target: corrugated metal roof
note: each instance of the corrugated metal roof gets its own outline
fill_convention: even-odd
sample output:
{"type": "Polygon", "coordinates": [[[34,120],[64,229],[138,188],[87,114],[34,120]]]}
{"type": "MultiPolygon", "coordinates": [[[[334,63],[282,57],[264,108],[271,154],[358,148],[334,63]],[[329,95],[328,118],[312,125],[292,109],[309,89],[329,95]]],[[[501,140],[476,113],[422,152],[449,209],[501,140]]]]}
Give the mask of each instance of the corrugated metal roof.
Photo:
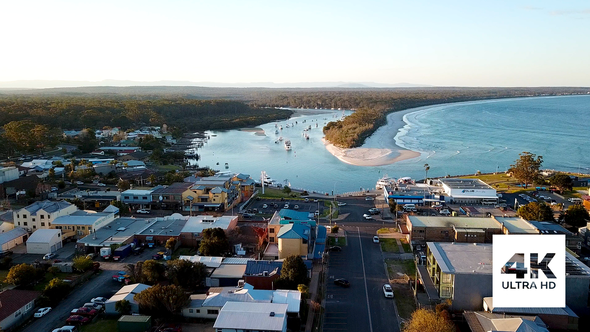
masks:
{"type": "Polygon", "coordinates": [[[118,322],[150,322],[151,320],[151,316],[139,315],[124,315],[119,318],[118,322]]]}
{"type": "Polygon", "coordinates": [[[258,275],[262,275],[265,270],[269,273],[275,270],[277,274],[281,272],[283,261],[274,261],[260,260],[258,261],[251,261],[247,262],[246,269],[244,275],[248,275],[253,276],[258,275]]]}
{"type": "MultiPolygon", "coordinates": [[[[52,239],[57,234],[61,234],[61,230],[59,229],[38,229],[31,235],[27,241],[27,243],[46,243],[52,239]]],[[[59,237],[60,242],[61,241],[61,237],[59,237]]]]}
{"type": "Polygon", "coordinates": [[[36,215],[37,211],[42,209],[48,213],[52,213],[72,206],[72,204],[68,202],[64,201],[52,201],[47,200],[36,202],[24,208],[27,211],[33,216],[36,215]]]}
{"type": "Polygon", "coordinates": [[[277,238],[286,239],[296,239],[301,238],[306,240],[310,238],[309,237],[310,228],[308,225],[296,224],[289,224],[282,226],[278,234],[277,233],[277,238]]]}
{"type": "Polygon", "coordinates": [[[254,330],[277,331],[283,331],[285,323],[288,304],[266,303],[251,303],[227,302],[221,310],[214,325],[214,329],[233,329],[254,330]]]}
{"type": "Polygon", "coordinates": [[[245,265],[250,261],[254,261],[254,259],[252,258],[231,257],[230,257],[226,258],[224,258],[222,264],[233,265],[245,265]]]}
{"type": "Polygon", "coordinates": [[[3,244],[28,234],[26,230],[22,228],[18,227],[6,232],[0,233],[0,246],[3,244]]]}

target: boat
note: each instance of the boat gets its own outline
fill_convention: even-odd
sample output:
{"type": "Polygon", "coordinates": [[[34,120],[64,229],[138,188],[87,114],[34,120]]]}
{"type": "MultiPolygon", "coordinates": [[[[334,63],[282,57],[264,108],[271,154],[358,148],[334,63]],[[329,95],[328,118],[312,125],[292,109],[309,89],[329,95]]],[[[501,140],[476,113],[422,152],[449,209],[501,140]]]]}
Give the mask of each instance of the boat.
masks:
{"type": "Polygon", "coordinates": [[[228,169],[229,167],[228,163],[226,161],[225,165],[225,169],[228,169]]]}
{"type": "Polygon", "coordinates": [[[283,141],[283,137],[281,135],[278,139],[278,141],[283,141]]]}
{"type": "Polygon", "coordinates": [[[285,148],[287,151],[291,151],[291,142],[290,140],[286,140],[284,143],[285,148]]]}
{"type": "Polygon", "coordinates": [[[305,137],[306,138],[304,139],[309,140],[309,136],[306,132],[305,137]]]}
{"type": "Polygon", "coordinates": [[[278,144],[279,142],[279,140],[275,140],[275,144],[278,144]]]}
{"type": "Polygon", "coordinates": [[[279,128],[281,130],[283,130],[282,124],[279,128]]]}
{"type": "Polygon", "coordinates": [[[277,130],[275,130],[275,134],[277,134],[278,136],[279,132],[278,130],[277,130]]]}
{"type": "Polygon", "coordinates": [[[377,181],[376,185],[376,189],[379,190],[383,189],[386,186],[390,186],[395,185],[396,181],[396,179],[394,178],[388,177],[387,174],[377,181]]]}

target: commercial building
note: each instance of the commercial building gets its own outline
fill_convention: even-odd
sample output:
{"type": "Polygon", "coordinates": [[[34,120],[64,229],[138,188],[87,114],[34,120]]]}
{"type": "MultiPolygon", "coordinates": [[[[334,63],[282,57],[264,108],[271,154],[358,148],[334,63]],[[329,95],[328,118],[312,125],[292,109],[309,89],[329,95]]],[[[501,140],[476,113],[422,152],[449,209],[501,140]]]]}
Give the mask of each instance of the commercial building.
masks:
{"type": "Polygon", "coordinates": [[[210,211],[223,212],[233,207],[241,201],[241,183],[234,184],[233,175],[219,173],[213,176],[200,178],[195,179],[189,190],[183,193],[183,198],[185,211],[210,211]]]}
{"type": "Polygon", "coordinates": [[[134,296],[142,291],[151,287],[151,286],[139,283],[128,285],[123,287],[114,295],[105,302],[105,313],[112,315],[119,315],[115,308],[117,302],[122,300],[126,300],[130,302],[131,308],[130,314],[139,314],[139,307],[138,303],[134,300],[134,296]]]}
{"type": "Polygon", "coordinates": [[[165,187],[162,187],[153,191],[151,194],[151,201],[152,208],[157,209],[164,209],[178,211],[182,211],[184,206],[183,195],[192,185],[191,183],[181,182],[177,182],[165,187]]]}
{"type": "Polygon", "coordinates": [[[472,217],[414,216],[406,215],[406,225],[410,234],[410,239],[412,244],[424,244],[427,242],[457,242],[480,243],[492,243],[492,234],[502,234],[502,226],[493,218],[481,217],[472,217]]]}
{"type": "Polygon", "coordinates": [[[145,228],[142,232],[136,234],[135,239],[138,244],[145,243],[154,243],[157,245],[164,245],[168,239],[173,238],[180,240],[181,232],[187,222],[187,218],[179,214],[172,214],[174,215],[150,219],[155,222],[151,224],[149,228],[145,228]]]}
{"type": "Polygon", "coordinates": [[[27,253],[32,254],[43,254],[52,253],[63,247],[62,246],[62,233],[60,229],[39,229],[32,234],[26,242],[27,253]]]}
{"type": "Polygon", "coordinates": [[[41,293],[36,291],[22,290],[17,290],[14,289],[10,290],[6,290],[0,293],[0,326],[4,332],[14,329],[33,315],[35,306],[36,299],[40,297],[41,293]]]}
{"type": "Polygon", "coordinates": [[[21,227],[27,229],[30,233],[38,229],[47,229],[51,228],[53,220],[59,217],[71,214],[78,210],[76,206],[65,201],[52,201],[47,200],[43,201],[39,201],[13,212],[14,225],[17,227],[21,227]]]}
{"type": "Polygon", "coordinates": [[[274,289],[274,282],[279,278],[283,262],[281,261],[277,261],[257,260],[247,262],[246,269],[244,273],[244,281],[252,286],[256,289],[270,290],[274,289]]]}
{"type": "Polygon", "coordinates": [[[504,315],[485,312],[478,312],[469,311],[462,313],[468,325],[472,332],[478,332],[487,331],[492,332],[496,331],[509,332],[549,332],[546,325],[540,317],[536,316],[504,315]]]}
{"type": "Polygon", "coordinates": [[[309,225],[295,224],[290,224],[286,225],[283,225],[277,235],[278,243],[278,259],[283,259],[293,255],[307,257],[308,253],[308,243],[310,239],[311,229],[309,225]]]}
{"type": "Polygon", "coordinates": [[[12,181],[18,179],[19,177],[19,170],[15,167],[1,167],[0,170],[0,184],[6,182],[12,181]]]}
{"type": "Polygon", "coordinates": [[[108,247],[112,244],[123,245],[133,242],[136,234],[139,234],[149,228],[155,223],[155,219],[140,219],[123,217],[113,220],[112,222],[77,241],[77,250],[84,253],[98,253],[101,247],[108,247]]]}
{"type": "Polygon", "coordinates": [[[309,225],[312,230],[316,228],[316,222],[313,218],[313,214],[310,218],[310,213],[287,209],[282,209],[275,212],[271,218],[269,222],[267,227],[268,231],[268,239],[269,243],[274,244],[278,244],[278,240],[277,235],[283,225],[296,224],[309,225]]]}
{"type": "Polygon", "coordinates": [[[215,217],[207,215],[201,215],[193,217],[184,217],[187,221],[184,227],[182,228],[180,238],[182,244],[186,246],[191,246],[196,247],[199,243],[202,237],[202,233],[205,229],[214,228],[220,228],[227,232],[229,232],[237,226],[238,218],[237,216],[227,216],[215,217]]]}
{"type": "Polygon", "coordinates": [[[258,331],[286,332],[287,328],[287,304],[271,303],[256,303],[230,302],[226,303],[220,311],[213,327],[218,332],[258,331]]]}
{"type": "Polygon", "coordinates": [[[442,187],[446,196],[445,199],[447,203],[458,204],[466,203],[467,204],[496,204],[498,201],[497,193],[495,189],[478,179],[450,178],[443,178],[438,180],[442,187]]]}
{"type": "MultiPolygon", "coordinates": [[[[457,311],[471,310],[476,311],[483,309],[483,298],[492,296],[492,244],[427,242],[426,265],[417,265],[418,276],[415,289],[424,291],[431,304],[439,303],[449,298],[452,302],[451,309],[457,311]]],[[[566,252],[566,304],[579,316],[590,314],[590,309],[587,304],[590,294],[590,268],[566,252]]]]}
{"type": "Polygon", "coordinates": [[[16,228],[0,234],[0,251],[7,251],[25,242],[28,236],[28,234],[26,230],[22,228],[16,228]]]}
{"type": "Polygon", "coordinates": [[[112,222],[116,218],[114,213],[87,211],[76,211],[74,213],[56,218],[52,224],[52,228],[58,229],[62,230],[64,239],[73,238],[82,238],[103,227],[112,222]]]}
{"type": "Polygon", "coordinates": [[[120,201],[124,203],[129,205],[133,209],[137,209],[146,208],[152,204],[152,192],[156,190],[161,188],[161,185],[153,188],[147,189],[130,189],[121,193],[120,201]]]}

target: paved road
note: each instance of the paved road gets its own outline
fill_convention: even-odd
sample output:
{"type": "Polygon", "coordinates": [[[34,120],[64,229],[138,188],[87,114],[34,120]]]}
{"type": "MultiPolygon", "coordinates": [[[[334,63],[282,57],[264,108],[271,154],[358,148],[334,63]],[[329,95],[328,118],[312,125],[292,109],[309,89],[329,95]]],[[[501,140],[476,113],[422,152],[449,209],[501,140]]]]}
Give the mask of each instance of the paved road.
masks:
{"type": "Polygon", "coordinates": [[[399,332],[399,326],[394,301],[384,297],[382,290],[383,284],[388,283],[382,255],[379,245],[372,242],[372,238],[378,229],[383,227],[384,221],[380,220],[367,221],[361,216],[374,206],[374,201],[368,201],[362,198],[341,198],[339,201],[348,203],[344,206],[340,207],[338,224],[344,226],[347,232],[347,246],[344,246],[342,252],[330,252],[327,277],[326,312],[323,330],[327,332],[352,331],[365,331],[369,332],[386,331],[399,332]],[[332,284],[335,278],[344,278],[350,281],[351,287],[347,289],[332,284]]]}

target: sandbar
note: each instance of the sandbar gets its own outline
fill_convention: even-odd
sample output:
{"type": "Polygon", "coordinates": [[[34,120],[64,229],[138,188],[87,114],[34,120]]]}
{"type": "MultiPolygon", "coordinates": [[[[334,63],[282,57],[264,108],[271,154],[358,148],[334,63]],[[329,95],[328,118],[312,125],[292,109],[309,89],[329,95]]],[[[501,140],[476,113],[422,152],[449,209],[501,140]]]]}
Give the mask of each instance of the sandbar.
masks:
{"type": "Polygon", "coordinates": [[[403,120],[403,116],[408,113],[417,111],[415,109],[403,110],[405,111],[394,112],[387,115],[387,124],[377,129],[365,142],[361,147],[355,148],[340,148],[335,146],[324,139],[323,142],[327,150],[337,158],[345,163],[358,166],[380,166],[392,164],[400,161],[418,157],[422,154],[418,152],[402,148],[395,143],[395,137],[399,131],[406,124],[403,120]]]}

